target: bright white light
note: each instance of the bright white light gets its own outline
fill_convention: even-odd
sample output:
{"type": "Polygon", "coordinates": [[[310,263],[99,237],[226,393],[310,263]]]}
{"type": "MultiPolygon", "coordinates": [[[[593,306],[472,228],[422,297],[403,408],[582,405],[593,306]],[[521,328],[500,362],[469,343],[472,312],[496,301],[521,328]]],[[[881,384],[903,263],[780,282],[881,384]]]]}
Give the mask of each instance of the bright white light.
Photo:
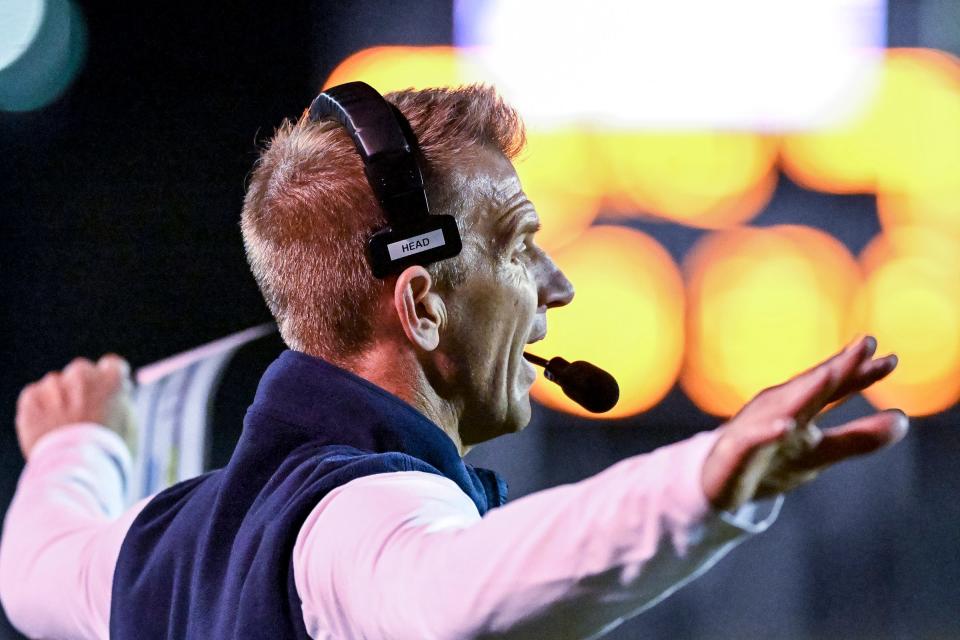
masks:
{"type": "Polygon", "coordinates": [[[4,0],[0,5],[0,69],[5,68],[19,58],[35,39],[38,33],[43,18],[45,6],[44,0],[4,0]]]}
{"type": "Polygon", "coordinates": [[[885,39],[885,0],[645,0],[633,2],[594,0],[589,4],[558,0],[457,0],[455,7],[455,37],[458,45],[476,47],[470,55],[494,77],[499,89],[519,108],[529,122],[544,126],[573,122],[630,127],[683,128],[698,127],[773,130],[819,126],[853,113],[872,89],[885,39]]]}

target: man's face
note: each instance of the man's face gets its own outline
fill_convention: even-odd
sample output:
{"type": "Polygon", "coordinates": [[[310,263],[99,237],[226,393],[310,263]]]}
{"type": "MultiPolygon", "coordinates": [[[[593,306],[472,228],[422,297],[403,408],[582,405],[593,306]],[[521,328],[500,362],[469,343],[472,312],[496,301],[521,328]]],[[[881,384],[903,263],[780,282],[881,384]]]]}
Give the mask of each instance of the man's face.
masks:
{"type": "Polygon", "coordinates": [[[536,245],[535,235],[540,223],[535,209],[524,193],[512,164],[498,151],[486,148],[479,151],[454,174],[453,184],[464,205],[464,258],[467,268],[466,280],[444,296],[449,324],[441,334],[440,349],[455,372],[453,383],[462,404],[460,433],[463,444],[470,445],[523,428],[530,420],[529,389],[538,373],[522,356],[528,344],[543,338],[547,331],[546,312],[548,308],[569,304],[574,294],[572,285],[544,251],[536,245]]]}

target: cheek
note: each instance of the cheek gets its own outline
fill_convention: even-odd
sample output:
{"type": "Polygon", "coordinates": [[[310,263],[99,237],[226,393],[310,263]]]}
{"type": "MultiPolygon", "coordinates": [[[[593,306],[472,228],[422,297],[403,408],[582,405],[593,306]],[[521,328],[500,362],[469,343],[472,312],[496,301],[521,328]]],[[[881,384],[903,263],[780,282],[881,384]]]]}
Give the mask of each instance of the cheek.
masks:
{"type": "Polygon", "coordinates": [[[506,279],[515,299],[514,305],[517,310],[532,306],[535,312],[537,304],[537,280],[535,276],[535,271],[525,264],[511,263],[509,271],[506,279]]]}
{"type": "Polygon", "coordinates": [[[496,321],[510,340],[515,341],[522,333],[524,338],[537,310],[537,298],[535,288],[522,286],[514,286],[504,290],[503,295],[496,305],[499,316],[496,321]]]}
{"type": "Polygon", "coordinates": [[[486,356],[492,366],[502,366],[502,354],[515,352],[514,346],[520,341],[525,343],[530,325],[536,313],[538,296],[533,273],[522,265],[514,262],[498,264],[491,272],[486,284],[475,289],[461,316],[471,341],[482,343],[486,356]],[[491,349],[494,343],[498,345],[495,349],[491,349]]]}

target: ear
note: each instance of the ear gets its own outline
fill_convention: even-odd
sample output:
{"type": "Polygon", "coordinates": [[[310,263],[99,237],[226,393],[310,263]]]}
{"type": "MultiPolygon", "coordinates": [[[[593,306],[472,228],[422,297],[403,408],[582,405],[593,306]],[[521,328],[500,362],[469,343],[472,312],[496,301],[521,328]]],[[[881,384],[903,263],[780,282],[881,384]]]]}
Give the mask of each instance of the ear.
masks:
{"type": "Polygon", "coordinates": [[[410,341],[423,350],[430,351],[436,349],[439,343],[440,329],[446,320],[446,308],[442,299],[432,286],[432,278],[424,267],[416,265],[407,268],[398,276],[394,291],[394,306],[404,332],[410,341]]]}

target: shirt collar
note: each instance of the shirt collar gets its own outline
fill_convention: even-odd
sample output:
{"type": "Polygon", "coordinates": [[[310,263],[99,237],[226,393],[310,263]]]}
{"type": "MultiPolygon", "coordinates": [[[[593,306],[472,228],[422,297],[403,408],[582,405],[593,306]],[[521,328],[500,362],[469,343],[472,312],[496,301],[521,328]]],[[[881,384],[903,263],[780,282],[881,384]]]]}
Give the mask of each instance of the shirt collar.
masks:
{"type": "Polygon", "coordinates": [[[345,445],[376,453],[401,452],[422,460],[453,481],[473,499],[481,513],[505,503],[507,484],[493,471],[473,467],[464,463],[452,439],[436,424],[403,400],[369,381],[324,360],[298,351],[286,350],[269,367],[262,378],[251,410],[266,414],[286,422],[312,441],[345,445]]]}

